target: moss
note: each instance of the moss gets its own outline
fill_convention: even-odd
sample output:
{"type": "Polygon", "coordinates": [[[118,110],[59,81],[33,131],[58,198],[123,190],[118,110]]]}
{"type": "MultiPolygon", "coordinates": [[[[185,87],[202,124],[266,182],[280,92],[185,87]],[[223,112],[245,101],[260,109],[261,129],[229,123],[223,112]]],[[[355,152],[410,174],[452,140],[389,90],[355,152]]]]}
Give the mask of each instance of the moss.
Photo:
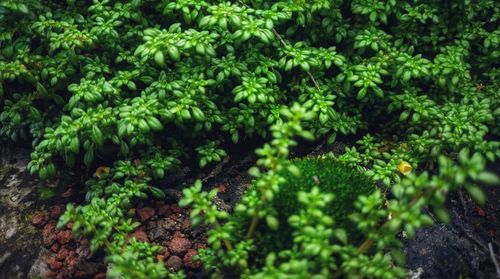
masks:
{"type": "Polygon", "coordinates": [[[300,191],[308,191],[315,186],[318,186],[323,193],[333,193],[336,197],[327,208],[325,208],[327,214],[333,217],[335,221],[334,227],[346,229],[349,241],[355,243],[362,241],[363,236],[356,229],[356,225],[349,220],[348,216],[355,211],[354,203],[359,195],[366,195],[370,193],[375,189],[375,185],[368,178],[357,171],[331,158],[313,157],[304,158],[292,160],[292,163],[300,169],[301,175],[297,177],[286,171],[280,174],[286,178],[287,183],[282,185],[279,194],[273,199],[273,205],[277,212],[280,223],[280,228],[276,231],[272,231],[262,222],[259,226],[255,236],[257,247],[266,248],[257,252],[257,258],[265,258],[266,254],[272,251],[279,251],[291,248],[293,230],[288,224],[288,218],[292,215],[298,213],[302,206],[297,199],[297,193],[300,191]]]}
{"type": "Polygon", "coordinates": [[[45,201],[51,199],[56,196],[56,193],[52,188],[48,187],[40,186],[37,190],[38,193],[41,200],[45,201]]]}

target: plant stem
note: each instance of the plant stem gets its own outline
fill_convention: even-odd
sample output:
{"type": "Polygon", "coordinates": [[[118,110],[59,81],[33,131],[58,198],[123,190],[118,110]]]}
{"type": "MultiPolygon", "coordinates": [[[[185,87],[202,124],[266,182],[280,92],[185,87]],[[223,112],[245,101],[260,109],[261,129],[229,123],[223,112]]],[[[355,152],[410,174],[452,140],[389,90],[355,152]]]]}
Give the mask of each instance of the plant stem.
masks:
{"type": "Polygon", "coordinates": [[[251,238],[256,228],[258,221],[258,212],[257,210],[253,217],[251,223],[250,227],[247,233],[246,238],[249,239],[251,238]]]}

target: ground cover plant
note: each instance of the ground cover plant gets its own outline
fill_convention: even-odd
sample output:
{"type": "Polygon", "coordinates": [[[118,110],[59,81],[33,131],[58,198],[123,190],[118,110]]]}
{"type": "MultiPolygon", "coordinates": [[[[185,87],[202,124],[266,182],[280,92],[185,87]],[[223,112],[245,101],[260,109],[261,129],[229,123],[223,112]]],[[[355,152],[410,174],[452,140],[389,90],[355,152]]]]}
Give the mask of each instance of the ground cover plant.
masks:
{"type": "Polygon", "coordinates": [[[228,147],[255,136],[269,143],[256,151],[261,158],[249,172],[255,177],[253,186],[233,211],[241,216],[237,221],[211,203],[217,191],[203,192],[199,183],[186,191],[182,203],[193,207],[193,222],[210,226],[209,248],[200,255],[206,270],[217,276],[269,277],[286,275],[328,277],[353,276],[404,277],[404,264],[398,232],[412,236],[417,229],[434,221],[420,209],[428,207],[444,222],[448,217],[442,206],[448,192],[463,186],[478,203],[487,200],[478,184],[497,184],[497,177],[486,170],[486,162],[493,162],[500,156],[499,141],[500,101],[498,78],[500,4],[493,0],[433,1],[404,0],[220,1],[163,0],[101,1],[68,1],[7,0],[0,2],[0,136],[3,141],[28,142],[34,147],[29,170],[43,179],[56,175],[65,166],[88,169],[90,174],[104,162],[111,167],[100,168],[88,181],[87,204],[69,205],[59,224],[73,223],[74,234],[89,236],[93,250],[105,249],[109,277],[156,278],[183,276],[169,273],[154,257],[158,247],[128,238],[137,224],[129,210],[137,200],[164,196],[163,187],[155,183],[184,165],[209,166],[224,159],[228,147]],[[358,198],[351,215],[365,239],[358,243],[350,242],[349,234],[337,227],[325,208],[342,193],[321,193],[319,187],[297,193],[297,201],[305,206],[286,220],[280,220],[271,200],[287,187],[287,172],[300,176],[300,169],[288,160],[290,149],[297,145],[295,138],[335,141],[337,136],[354,134],[361,139],[332,161],[356,169],[378,187],[358,198]],[[255,238],[263,224],[274,230],[287,223],[293,228],[293,246],[267,253],[264,265],[249,263],[249,257],[257,248],[255,238]]]}

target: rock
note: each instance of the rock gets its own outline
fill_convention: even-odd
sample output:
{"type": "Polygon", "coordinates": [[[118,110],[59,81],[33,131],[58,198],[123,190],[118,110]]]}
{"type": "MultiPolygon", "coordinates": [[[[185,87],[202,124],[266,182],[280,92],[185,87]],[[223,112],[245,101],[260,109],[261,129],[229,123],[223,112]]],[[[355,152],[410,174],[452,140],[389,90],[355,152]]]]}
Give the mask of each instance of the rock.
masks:
{"type": "Polygon", "coordinates": [[[181,212],[181,211],[180,207],[176,204],[172,204],[170,207],[170,209],[173,213],[177,214],[181,212]]]}
{"type": "Polygon", "coordinates": [[[158,214],[165,217],[171,214],[170,206],[165,204],[165,205],[160,206],[158,210],[158,214]]]}
{"type": "Polygon", "coordinates": [[[188,233],[191,229],[191,223],[189,219],[186,219],[182,222],[181,226],[181,230],[186,233],[187,231],[188,233]]]}
{"type": "Polygon", "coordinates": [[[183,263],[182,259],[177,256],[172,256],[167,260],[166,264],[169,271],[177,271],[182,267],[182,263],[183,263]]]}
{"type": "Polygon", "coordinates": [[[56,255],[57,256],[55,256],[58,261],[63,261],[69,256],[70,252],[70,250],[67,250],[69,249],[62,247],[59,251],[56,255]]]}
{"type": "Polygon", "coordinates": [[[54,242],[56,238],[55,224],[51,223],[45,225],[42,232],[43,240],[44,245],[47,247],[51,246],[54,242]]]}
{"type": "Polygon", "coordinates": [[[50,268],[51,269],[55,271],[61,269],[62,267],[62,263],[58,261],[57,260],[55,257],[51,257],[47,262],[47,263],[50,268]]]}
{"type": "Polygon", "coordinates": [[[165,249],[162,254],[163,254],[164,258],[166,258],[170,257],[171,254],[168,248],[165,247],[165,249]]]}
{"type": "Polygon", "coordinates": [[[54,205],[54,206],[49,207],[50,217],[54,219],[58,219],[62,213],[62,206],[60,205],[54,205]]]}
{"type": "Polygon", "coordinates": [[[182,254],[188,251],[191,247],[191,242],[189,239],[180,237],[174,237],[171,241],[168,246],[169,250],[174,254],[182,254]]]}
{"type": "Polygon", "coordinates": [[[50,249],[53,253],[57,253],[59,251],[60,245],[58,243],[54,243],[50,248],[50,249]]]}
{"type": "Polygon", "coordinates": [[[76,269],[84,272],[87,274],[86,278],[91,277],[88,275],[91,275],[98,274],[98,273],[102,268],[102,264],[100,263],[82,260],[81,259],[75,267],[76,269]]]}
{"type": "Polygon", "coordinates": [[[62,230],[64,231],[60,231],[57,235],[57,240],[59,243],[64,245],[65,244],[69,243],[72,239],[72,232],[69,230],[62,230]]]}
{"type": "Polygon", "coordinates": [[[168,218],[166,219],[160,220],[157,222],[159,227],[161,227],[167,230],[168,231],[172,231],[176,230],[176,222],[168,218]]]}
{"type": "Polygon", "coordinates": [[[106,277],[106,273],[104,272],[99,272],[101,273],[96,273],[98,274],[94,275],[93,279],[105,279],[106,277]]]}
{"type": "Polygon", "coordinates": [[[71,251],[69,256],[68,257],[65,261],[67,265],[71,268],[75,266],[79,263],[80,260],[74,251],[71,251]]]}
{"type": "Polygon", "coordinates": [[[166,229],[161,226],[158,226],[154,228],[150,230],[149,230],[147,234],[149,239],[152,241],[156,241],[160,239],[160,238],[164,238],[168,233],[166,229]]]}
{"type": "Polygon", "coordinates": [[[185,255],[183,259],[184,265],[188,267],[193,269],[197,269],[201,268],[201,262],[199,261],[193,261],[193,256],[197,254],[197,251],[193,249],[190,249],[185,255]]]}
{"type": "Polygon", "coordinates": [[[32,214],[31,223],[36,226],[38,227],[42,227],[46,223],[47,219],[46,213],[38,211],[32,214]]]}
{"type": "Polygon", "coordinates": [[[130,235],[133,237],[137,240],[139,241],[148,242],[149,240],[147,234],[144,232],[145,231],[140,229],[135,231],[130,235]]]}
{"type": "Polygon", "coordinates": [[[145,207],[137,210],[138,216],[140,221],[142,222],[146,221],[155,215],[155,211],[153,208],[149,207],[145,207]]]}

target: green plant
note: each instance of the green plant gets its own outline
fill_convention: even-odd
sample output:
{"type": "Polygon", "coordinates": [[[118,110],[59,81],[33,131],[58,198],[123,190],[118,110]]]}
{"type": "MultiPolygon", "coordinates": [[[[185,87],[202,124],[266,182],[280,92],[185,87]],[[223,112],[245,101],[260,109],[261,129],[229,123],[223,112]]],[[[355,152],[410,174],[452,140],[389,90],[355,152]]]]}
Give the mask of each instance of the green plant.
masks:
{"type": "MultiPolygon", "coordinates": [[[[322,159],[318,160],[333,169],[316,168],[318,161],[312,160],[314,167],[305,170],[297,181],[288,176],[288,181],[274,171],[278,169],[296,169],[284,161],[277,161],[272,157],[266,161],[278,163],[269,166],[264,174],[250,169],[256,178],[251,188],[236,206],[232,217],[217,208],[211,201],[217,194],[217,188],[208,193],[201,192],[201,181],[197,182],[192,188],[184,190],[183,206],[191,205],[194,224],[202,223],[213,227],[209,232],[210,247],[200,253],[200,258],[214,278],[225,277],[279,278],[293,276],[301,278],[329,278],[369,276],[376,278],[401,278],[406,276],[404,269],[405,257],[402,250],[403,244],[396,234],[402,230],[411,238],[417,229],[434,223],[433,219],[423,211],[423,206],[430,206],[441,221],[449,222],[449,217],[443,206],[447,193],[464,187],[478,203],[484,203],[486,198],[477,183],[495,185],[500,183],[500,179],[494,174],[485,170],[486,160],[477,153],[471,156],[465,148],[458,154],[458,164],[443,156],[439,156],[439,172],[433,176],[425,172],[419,175],[409,174],[389,187],[393,197],[388,197],[379,189],[368,189],[353,189],[354,185],[350,183],[336,186],[335,191],[331,192],[316,184],[314,180],[307,182],[313,169],[325,177],[353,175],[341,168],[335,168],[335,161],[322,159]],[[282,224],[278,217],[288,216],[288,226],[282,224]],[[297,184],[308,191],[289,191],[297,184]],[[349,226],[345,221],[350,218],[356,225],[349,226]],[[256,225],[260,220],[267,222],[265,226],[256,225]],[[269,183],[268,177],[275,177],[274,184],[269,183]],[[357,199],[353,206],[348,201],[357,199]],[[286,192],[282,200],[280,196],[281,192],[286,192]],[[258,201],[266,201],[265,207],[258,201]],[[335,203],[335,197],[339,197],[339,202],[335,203]],[[292,241],[287,240],[291,234],[292,241]]],[[[291,161],[303,167],[306,160],[291,161]]],[[[278,150],[278,146],[271,146],[269,155],[278,150]]],[[[267,156],[261,153],[261,163],[267,156]]]]}
{"type": "MultiPolygon", "coordinates": [[[[296,159],[291,160],[291,164],[298,169],[299,173],[292,174],[288,171],[283,171],[279,174],[288,182],[283,184],[270,202],[272,207],[276,212],[276,217],[279,222],[279,227],[274,230],[268,229],[267,225],[260,224],[256,230],[255,245],[260,248],[255,251],[259,256],[253,256],[257,262],[262,259],[270,252],[284,250],[292,243],[293,228],[288,224],[289,216],[298,215],[300,211],[305,209],[303,200],[297,200],[299,192],[310,193],[315,187],[319,194],[331,194],[334,200],[326,203],[321,213],[335,220],[334,226],[336,230],[332,233],[341,235],[352,242],[359,241],[362,236],[355,228],[356,224],[349,221],[348,216],[355,212],[354,203],[359,195],[372,193],[377,186],[361,173],[357,172],[328,156],[323,157],[296,159]]],[[[234,214],[229,220],[236,222],[242,217],[238,214],[234,214]]],[[[296,220],[299,224],[304,221],[296,220]]],[[[321,234],[320,230],[316,233],[321,234]]]]}
{"type": "MultiPolygon", "coordinates": [[[[258,151],[268,157],[257,165],[267,168],[294,168],[285,164],[290,138],[297,133],[307,138],[325,138],[332,143],[338,136],[359,133],[366,137],[337,159],[356,168],[388,189],[402,181],[396,167],[404,161],[410,163],[415,171],[437,168],[440,154],[454,159],[464,147],[492,161],[499,157],[500,109],[497,60],[500,56],[498,24],[500,7],[496,0],[437,1],[403,0],[335,0],[289,1],[281,0],[197,1],[135,0],[124,2],[105,0],[81,1],[4,0],[0,4],[0,136],[2,140],[32,142],[33,150],[29,170],[43,179],[56,175],[65,167],[94,169],[105,157],[117,161],[111,171],[115,177],[100,187],[112,189],[121,212],[126,212],[136,199],[152,194],[161,197],[161,192],[149,186],[178,165],[190,164],[189,158],[197,158],[200,167],[221,160],[227,153],[222,149],[251,137],[267,138],[270,127],[287,121],[287,115],[279,112],[297,102],[303,110],[314,113],[277,143],[258,151]],[[132,166],[135,159],[140,167],[132,166]]],[[[265,176],[264,198],[255,198],[256,219],[265,218],[269,224],[276,223],[275,214],[268,213],[265,203],[284,179],[272,172],[265,176]]],[[[95,214],[100,216],[112,194],[102,190],[92,192],[88,195],[103,201],[95,214]]],[[[106,227],[104,236],[113,242],[115,231],[106,227]]],[[[90,236],[98,235],[95,242],[102,247],[101,233],[86,231],[90,236]]],[[[92,227],[94,221],[83,218],[81,223],[92,227]]],[[[253,175],[260,176],[256,169],[252,169],[253,175]]]]}

